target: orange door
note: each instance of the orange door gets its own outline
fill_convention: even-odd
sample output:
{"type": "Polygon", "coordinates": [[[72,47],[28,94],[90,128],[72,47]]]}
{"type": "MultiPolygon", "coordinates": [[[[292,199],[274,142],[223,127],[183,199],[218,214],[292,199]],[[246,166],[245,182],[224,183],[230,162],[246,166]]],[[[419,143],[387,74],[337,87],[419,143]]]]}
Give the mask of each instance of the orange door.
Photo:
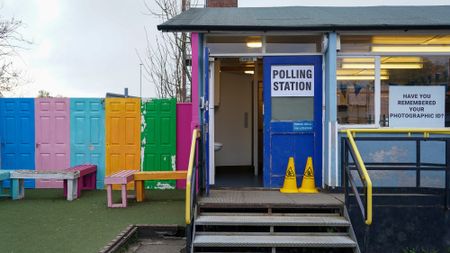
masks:
{"type": "MultiPolygon", "coordinates": [[[[140,98],[106,98],[105,102],[106,104],[106,177],[121,170],[140,170],[140,123],[141,119],[140,110],[140,98]]],[[[134,183],[129,185],[129,189],[134,188],[134,183]]],[[[119,187],[114,189],[120,189],[119,187]]]]}

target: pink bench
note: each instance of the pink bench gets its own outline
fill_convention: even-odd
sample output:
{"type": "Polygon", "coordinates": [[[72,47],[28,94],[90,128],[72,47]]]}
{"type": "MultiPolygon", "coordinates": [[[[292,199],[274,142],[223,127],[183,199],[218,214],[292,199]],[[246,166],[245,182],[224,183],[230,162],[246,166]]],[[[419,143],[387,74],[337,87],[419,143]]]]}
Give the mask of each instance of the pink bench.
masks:
{"type": "Polygon", "coordinates": [[[108,207],[112,208],[119,207],[123,207],[121,208],[127,207],[127,183],[134,181],[134,176],[135,170],[123,170],[109,176],[105,177],[105,184],[107,187],[107,203],[108,207]],[[120,204],[112,202],[112,185],[115,184],[120,184],[121,186],[121,202],[120,204]]]}
{"type": "MultiPolygon", "coordinates": [[[[63,171],[70,172],[79,171],[80,176],[78,180],[77,187],[77,197],[81,197],[81,190],[95,190],[96,188],[96,176],[97,166],[92,164],[83,164],[85,165],[80,165],[69,168],[63,171]]],[[[67,196],[67,180],[64,180],[64,196],[67,196]]]]}

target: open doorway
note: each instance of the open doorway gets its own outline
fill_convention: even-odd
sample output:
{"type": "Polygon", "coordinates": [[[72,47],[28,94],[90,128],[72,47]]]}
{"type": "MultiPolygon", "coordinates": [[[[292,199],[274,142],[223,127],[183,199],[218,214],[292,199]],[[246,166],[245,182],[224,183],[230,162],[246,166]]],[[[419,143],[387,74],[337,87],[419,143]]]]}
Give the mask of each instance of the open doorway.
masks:
{"type": "Polygon", "coordinates": [[[216,58],[214,61],[214,85],[214,139],[217,147],[214,153],[214,187],[263,187],[262,172],[263,123],[262,114],[262,103],[263,99],[262,94],[262,60],[255,57],[243,57],[239,58],[216,58]]]}

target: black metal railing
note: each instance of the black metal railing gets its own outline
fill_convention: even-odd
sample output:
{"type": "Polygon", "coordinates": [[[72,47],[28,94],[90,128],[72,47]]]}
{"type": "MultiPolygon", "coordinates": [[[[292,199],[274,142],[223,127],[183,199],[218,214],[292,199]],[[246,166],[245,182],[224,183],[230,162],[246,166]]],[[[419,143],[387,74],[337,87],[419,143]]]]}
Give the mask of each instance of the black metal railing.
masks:
{"type": "MultiPolygon", "coordinates": [[[[423,193],[429,190],[435,194],[442,194],[444,198],[443,204],[446,209],[450,209],[450,137],[433,137],[401,136],[403,137],[391,136],[380,137],[354,137],[354,141],[375,142],[414,142],[415,148],[415,157],[414,162],[364,162],[365,168],[369,171],[415,171],[415,186],[407,187],[400,185],[394,185],[391,187],[378,187],[374,184],[374,191],[388,193],[391,191],[394,193],[402,192],[402,188],[415,191],[419,193],[423,193]],[[445,159],[444,163],[439,163],[423,162],[423,142],[429,142],[444,143],[445,147],[445,159]],[[433,188],[424,186],[422,179],[422,172],[427,172],[429,171],[443,171],[445,174],[445,182],[443,188],[433,188]]],[[[352,171],[357,171],[361,178],[361,169],[359,164],[355,158],[355,151],[352,146],[348,137],[341,137],[342,181],[344,188],[347,208],[349,205],[350,189],[355,199],[364,218],[367,215],[366,202],[364,201],[367,196],[365,192],[361,194],[360,191],[361,184],[357,184],[354,179],[352,171]]]]}

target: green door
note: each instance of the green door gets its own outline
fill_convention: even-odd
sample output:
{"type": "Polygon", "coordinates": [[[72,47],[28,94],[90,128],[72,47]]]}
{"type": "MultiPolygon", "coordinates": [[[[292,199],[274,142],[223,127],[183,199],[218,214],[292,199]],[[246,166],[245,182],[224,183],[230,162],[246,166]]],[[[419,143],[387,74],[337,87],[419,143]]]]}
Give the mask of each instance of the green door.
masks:
{"type": "MultiPolygon", "coordinates": [[[[141,160],[142,171],[172,171],[176,170],[176,99],[150,99],[152,100],[143,101],[141,107],[142,116],[141,137],[141,148],[142,162],[141,160]]],[[[145,181],[145,189],[175,189],[175,181],[173,180],[145,181]]]]}

